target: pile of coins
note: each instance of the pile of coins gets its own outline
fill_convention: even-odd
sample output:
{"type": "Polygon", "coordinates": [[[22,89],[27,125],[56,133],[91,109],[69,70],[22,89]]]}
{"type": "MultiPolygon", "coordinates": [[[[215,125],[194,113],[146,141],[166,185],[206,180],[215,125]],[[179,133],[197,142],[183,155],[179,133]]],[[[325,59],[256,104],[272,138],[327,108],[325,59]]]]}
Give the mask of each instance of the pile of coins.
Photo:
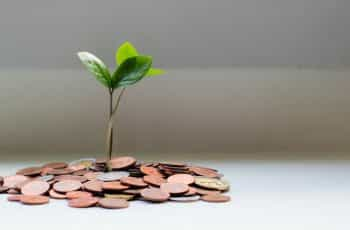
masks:
{"type": "Polygon", "coordinates": [[[168,201],[183,202],[189,202],[201,200],[208,202],[228,202],[231,198],[227,195],[221,194],[229,190],[229,184],[225,181],[221,179],[223,175],[219,174],[217,170],[205,167],[189,165],[184,163],[172,162],[147,163],[137,162],[135,158],[128,156],[114,158],[110,160],[89,158],[77,160],[68,164],[64,162],[56,162],[48,163],[42,166],[25,168],[17,171],[16,175],[0,177],[0,193],[5,193],[10,194],[7,201],[20,202],[23,204],[34,205],[47,204],[51,199],[63,199],[68,200],[68,206],[75,208],[85,208],[95,206],[110,209],[129,208],[129,201],[134,200],[141,200],[147,202],[164,202],[168,201]]]}

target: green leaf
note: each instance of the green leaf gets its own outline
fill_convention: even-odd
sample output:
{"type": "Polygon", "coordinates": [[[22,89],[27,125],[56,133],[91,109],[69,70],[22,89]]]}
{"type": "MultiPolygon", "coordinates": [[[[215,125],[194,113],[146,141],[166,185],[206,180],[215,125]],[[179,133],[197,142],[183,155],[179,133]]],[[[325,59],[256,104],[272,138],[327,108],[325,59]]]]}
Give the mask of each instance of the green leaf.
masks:
{"type": "Polygon", "coordinates": [[[88,71],[92,73],[98,81],[102,83],[106,87],[110,88],[112,87],[112,83],[110,74],[108,69],[104,63],[98,58],[92,54],[87,52],[80,52],[77,54],[83,64],[84,64],[88,71]]]}
{"type": "Polygon", "coordinates": [[[164,70],[155,68],[150,68],[150,69],[146,75],[148,77],[149,77],[165,74],[166,72],[164,70]]]}
{"type": "Polygon", "coordinates": [[[131,43],[127,41],[128,42],[124,42],[118,49],[116,53],[116,60],[117,66],[124,62],[127,58],[138,56],[138,53],[136,49],[131,43]]]}
{"type": "Polygon", "coordinates": [[[138,56],[134,57],[131,57],[127,59],[119,66],[115,72],[112,77],[112,82],[113,88],[123,87],[134,84],[140,80],[146,75],[150,68],[152,64],[152,58],[148,56],[138,56]]]}

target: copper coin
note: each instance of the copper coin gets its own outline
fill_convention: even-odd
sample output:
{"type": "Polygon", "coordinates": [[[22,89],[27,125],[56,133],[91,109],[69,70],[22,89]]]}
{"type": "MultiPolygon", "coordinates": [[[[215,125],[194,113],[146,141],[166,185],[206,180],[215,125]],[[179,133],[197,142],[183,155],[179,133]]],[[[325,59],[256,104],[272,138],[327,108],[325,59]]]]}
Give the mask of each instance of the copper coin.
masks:
{"type": "Polygon", "coordinates": [[[47,172],[47,174],[58,175],[72,174],[71,173],[75,170],[73,170],[69,168],[64,168],[60,169],[52,169],[47,172]]]}
{"type": "Polygon", "coordinates": [[[15,188],[16,184],[26,181],[30,178],[29,177],[21,175],[14,175],[12,176],[8,176],[4,178],[3,186],[11,188],[15,188]]]}
{"type": "Polygon", "coordinates": [[[122,184],[120,183],[122,182],[116,181],[114,182],[103,182],[102,185],[103,190],[110,190],[117,191],[124,190],[129,188],[129,186],[122,184]]]}
{"type": "Polygon", "coordinates": [[[56,176],[55,178],[57,181],[68,180],[76,180],[82,183],[88,180],[87,179],[87,178],[83,176],[67,175],[58,175],[60,176],[56,176]]]}
{"type": "Polygon", "coordinates": [[[219,174],[215,171],[214,170],[202,167],[193,166],[189,169],[191,169],[191,171],[198,175],[207,177],[214,178],[219,177],[219,174]]]}
{"type": "Polygon", "coordinates": [[[68,203],[70,207],[79,208],[87,208],[96,205],[99,200],[98,198],[94,197],[83,197],[79,198],[70,200],[69,201],[68,203]]]}
{"type": "Polygon", "coordinates": [[[65,194],[62,194],[57,192],[53,189],[52,188],[49,192],[49,196],[52,198],[57,199],[65,199],[67,198],[65,194]]]}
{"type": "Polygon", "coordinates": [[[30,168],[25,168],[20,170],[16,172],[17,175],[32,176],[39,175],[41,173],[42,169],[42,167],[28,167],[30,168]]]}
{"type": "Polygon", "coordinates": [[[71,191],[73,192],[68,192],[66,193],[66,197],[69,199],[75,199],[83,197],[92,197],[92,194],[90,192],[82,191],[71,191]]]}
{"type": "Polygon", "coordinates": [[[4,184],[3,183],[4,178],[1,176],[0,177],[0,185],[4,184]]]}
{"type": "Polygon", "coordinates": [[[143,174],[157,176],[162,177],[162,175],[157,168],[148,166],[144,166],[144,165],[140,167],[140,170],[143,174]]]}
{"type": "Polygon", "coordinates": [[[79,181],[73,180],[64,180],[59,182],[58,182],[53,185],[53,188],[58,192],[68,192],[78,190],[82,187],[82,185],[79,181]]]}
{"type": "Polygon", "coordinates": [[[7,197],[7,200],[10,201],[16,201],[14,202],[19,201],[20,201],[22,195],[11,195],[7,197]]]}
{"type": "Polygon", "coordinates": [[[213,194],[211,195],[205,195],[200,198],[204,201],[211,202],[226,202],[230,201],[230,197],[225,195],[217,194],[213,194]]]}
{"type": "Polygon", "coordinates": [[[7,190],[7,193],[10,194],[19,194],[20,193],[19,190],[18,190],[14,188],[9,188],[11,189],[7,190]]]}
{"type": "Polygon", "coordinates": [[[122,183],[128,185],[136,187],[146,187],[149,185],[145,183],[142,178],[130,177],[122,177],[120,180],[122,183]]]}
{"type": "Polygon", "coordinates": [[[104,182],[98,181],[89,181],[85,183],[84,182],[83,186],[85,190],[87,190],[91,192],[101,192],[103,191],[102,187],[102,183],[104,182]]]}
{"type": "Polygon", "coordinates": [[[5,186],[0,186],[0,193],[7,192],[9,189],[9,187],[5,186]]]}
{"type": "Polygon", "coordinates": [[[196,186],[195,190],[196,189],[197,194],[204,195],[209,195],[220,194],[220,192],[216,190],[210,190],[201,188],[197,188],[196,186]]]}
{"type": "Polygon", "coordinates": [[[189,191],[189,186],[187,184],[181,183],[163,183],[165,184],[161,184],[160,189],[163,191],[168,192],[168,193],[177,195],[178,194],[183,194],[189,191]]]}
{"type": "Polygon", "coordinates": [[[123,169],[131,166],[135,164],[136,163],[136,159],[132,157],[126,156],[122,157],[119,157],[111,159],[108,163],[109,167],[112,169],[123,169]]]}
{"type": "Polygon", "coordinates": [[[180,183],[189,184],[187,185],[194,183],[194,177],[190,175],[186,174],[175,174],[167,178],[167,181],[170,183],[180,183]]]}
{"type": "Polygon", "coordinates": [[[54,176],[52,175],[44,175],[39,177],[36,179],[48,182],[54,179],[54,176]]]}
{"type": "Polygon", "coordinates": [[[91,172],[85,169],[81,169],[83,170],[79,170],[72,173],[72,175],[79,176],[86,176],[84,175],[88,173],[91,172]]]}
{"type": "Polygon", "coordinates": [[[126,194],[137,195],[139,195],[143,189],[128,189],[121,191],[126,194]]]}
{"type": "Polygon", "coordinates": [[[162,183],[166,183],[166,180],[164,178],[155,176],[153,176],[147,175],[143,177],[143,180],[147,183],[154,186],[158,186],[159,187],[162,183]]]}
{"type": "Polygon", "coordinates": [[[42,168],[40,175],[42,176],[47,175],[48,175],[48,171],[49,173],[52,169],[53,171],[53,168],[49,168],[46,167],[42,168]]]}
{"type": "Polygon", "coordinates": [[[103,198],[98,201],[99,206],[100,206],[104,208],[111,209],[116,209],[127,208],[129,205],[128,201],[127,201],[124,199],[119,199],[107,198],[103,198]]]}
{"type": "Polygon", "coordinates": [[[48,163],[42,166],[44,168],[60,169],[65,168],[69,165],[68,164],[64,162],[50,162],[52,163],[48,163]]]}
{"type": "Polygon", "coordinates": [[[168,166],[173,167],[171,166],[176,167],[185,167],[186,165],[185,163],[177,162],[160,162],[161,166],[162,165],[168,166]]]}
{"type": "Polygon", "coordinates": [[[69,166],[68,168],[74,172],[81,171],[81,170],[85,170],[87,168],[86,165],[82,164],[76,164],[74,165],[69,165],[69,166]]]}
{"type": "Polygon", "coordinates": [[[49,202],[49,198],[45,196],[37,195],[23,195],[20,197],[20,201],[24,204],[33,205],[38,205],[45,204],[49,202]]]}
{"type": "Polygon", "coordinates": [[[169,193],[161,190],[157,188],[148,188],[141,191],[141,196],[146,200],[154,202],[163,202],[169,199],[170,195],[169,193]]]}
{"type": "Polygon", "coordinates": [[[47,182],[39,180],[35,180],[27,183],[21,187],[21,193],[25,195],[42,195],[46,193],[49,190],[50,186],[47,182]]]}
{"type": "Polygon", "coordinates": [[[184,195],[185,196],[193,196],[197,194],[198,194],[197,191],[197,189],[193,187],[189,187],[188,193],[187,191],[184,195]]]}
{"type": "Polygon", "coordinates": [[[135,196],[136,195],[130,194],[119,194],[121,193],[114,194],[116,193],[110,194],[106,193],[103,195],[107,198],[114,199],[123,199],[129,201],[127,200],[132,200],[135,196]]]}
{"type": "Polygon", "coordinates": [[[89,180],[97,180],[97,177],[103,174],[102,172],[89,172],[85,174],[84,173],[84,177],[88,179],[89,180]]]}

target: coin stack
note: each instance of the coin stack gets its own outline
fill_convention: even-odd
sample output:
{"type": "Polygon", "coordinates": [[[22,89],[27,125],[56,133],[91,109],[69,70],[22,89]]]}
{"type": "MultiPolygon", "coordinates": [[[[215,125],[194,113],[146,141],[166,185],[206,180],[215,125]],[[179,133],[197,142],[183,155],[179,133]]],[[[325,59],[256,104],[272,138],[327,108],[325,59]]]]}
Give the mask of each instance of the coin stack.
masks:
{"type": "Polygon", "coordinates": [[[136,200],[154,203],[170,201],[177,202],[191,202],[200,200],[208,202],[228,202],[230,197],[224,194],[229,188],[229,184],[221,179],[222,175],[217,170],[205,167],[190,165],[184,163],[172,162],[149,163],[137,162],[135,158],[128,156],[114,158],[110,160],[89,158],[77,160],[68,164],[64,162],[53,162],[40,166],[31,167],[18,170],[15,175],[0,177],[0,192],[9,194],[8,201],[18,202],[29,205],[49,204],[50,199],[61,199],[68,200],[68,206],[75,208],[86,208],[96,206],[109,209],[129,208],[129,201],[136,200]]]}

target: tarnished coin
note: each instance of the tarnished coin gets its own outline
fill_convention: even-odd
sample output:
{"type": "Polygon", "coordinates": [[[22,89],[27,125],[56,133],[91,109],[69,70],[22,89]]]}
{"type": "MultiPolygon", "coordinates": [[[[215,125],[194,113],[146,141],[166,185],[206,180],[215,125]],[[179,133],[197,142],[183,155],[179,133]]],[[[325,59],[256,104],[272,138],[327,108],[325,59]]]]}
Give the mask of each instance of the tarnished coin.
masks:
{"type": "Polygon", "coordinates": [[[17,175],[32,176],[39,175],[41,173],[42,169],[42,167],[28,167],[30,168],[25,168],[20,170],[16,172],[17,175]]]}
{"type": "Polygon", "coordinates": [[[64,162],[50,162],[52,163],[48,163],[42,166],[44,168],[60,169],[65,168],[69,165],[68,164],[64,162]]]}
{"type": "Polygon", "coordinates": [[[57,192],[53,189],[52,188],[49,192],[49,196],[52,198],[57,199],[65,199],[67,198],[65,194],[59,193],[57,192]]]}
{"type": "Polygon", "coordinates": [[[211,202],[226,202],[230,201],[230,197],[225,195],[217,194],[213,194],[211,195],[205,195],[200,198],[204,201],[211,202]]]}
{"type": "Polygon", "coordinates": [[[30,178],[29,177],[21,175],[15,175],[11,176],[8,176],[4,178],[3,186],[11,188],[15,188],[16,186],[16,184],[26,181],[30,178]]]}
{"type": "Polygon", "coordinates": [[[166,183],[167,182],[164,178],[156,176],[147,175],[143,177],[143,180],[147,183],[151,185],[159,187],[162,183],[166,183]]]}
{"type": "Polygon", "coordinates": [[[103,195],[107,198],[114,199],[123,199],[129,201],[127,200],[131,200],[136,196],[132,194],[110,194],[106,193],[103,195]]]}
{"type": "Polygon", "coordinates": [[[20,198],[21,203],[31,205],[38,205],[45,204],[49,202],[49,198],[45,196],[39,195],[22,195],[20,198]]]}
{"type": "Polygon", "coordinates": [[[79,208],[87,208],[96,205],[98,203],[99,199],[95,197],[82,197],[80,198],[69,200],[68,204],[70,207],[79,208]]]}
{"type": "Polygon", "coordinates": [[[183,194],[189,191],[189,186],[187,184],[181,183],[163,183],[165,184],[161,184],[160,188],[161,190],[171,194],[177,195],[179,194],[183,194]]]}
{"type": "Polygon", "coordinates": [[[157,168],[149,166],[142,165],[140,168],[140,170],[143,174],[148,175],[161,177],[163,176],[159,171],[157,168]]]}
{"type": "Polygon", "coordinates": [[[103,181],[113,181],[120,180],[120,178],[124,177],[129,176],[129,172],[123,171],[116,171],[114,172],[109,172],[101,174],[97,176],[97,179],[103,181]]]}
{"type": "Polygon", "coordinates": [[[118,191],[127,189],[130,187],[127,185],[121,184],[121,182],[119,181],[116,181],[112,182],[103,182],[102,184],[102,188],[103,190],[118,191]]]}
{"type": "Polygon", "coordinates": [[[167,192],[157,188],[146,188],[148,189],[144,189],[141,193],[141,195],[145,200],[155,202],[163,202],[168,200],[170,196],[171,195],[167,192]]]}
{"type": "Polygon", "coordinates": [[[82,185],[79,181],[73,180],[63,180],[58,182],[53,185],[53,189],[58,192],[62,192],[63,193],[73,191],[79,190],[82,186],[82,185]]]}
{"type": "Polygon", "coordinates": [[[229,188],[229,184],[225,181],[218,179],[214,178],[202,177],[195,177],[195,184],[198,186],[205,188],[214,189],[222,191],[228,190],[229,188]]]}
{"type": "Polygon", "coordinates": [[[20,201],[22,195],[11,195],[6,198],[8,199],[6,200],[11,201],[15,202],[20,201]]]}
{"type": "Polygon", "coordinates": [[[124,156],[122,157],[118,157],[111,159],[108,163],[109,168],[114,169],[112,170],[117,170],[126,168],[131,166],[135,164],[136,163],[136,159],[132,157],[128,156],[124,156]]]}
{"type": "Polygon", "coordinates": [[[69,168],[70,168],[76,171],[86,168],[90,168],[96,161],[96,159],[94,158],[84,158],[82,159],[76,160],[69,163],[69,168]]]}
{"type": "Polygon", "coordinates": [[[190,169],[191,171],[200,176],[203,176],[213,178],[220,177],[220,175],[215,171],[211,169],[202,167],[194,166],[193,165],[190,169]]]}
{"type": "Polygon", "coordinates": [[[127,208],[129,205],[128,201],[124,200],[126,199],[121,199],[113,198],[115,199],[109,198],[103,198],[98,201],[99,206],[104,207],[102,208],[113,209],[127,208]]]}
{"type": "Polygon", "coordinates": [[[58,175],[60,176],[56,176],[55,179],[55,180],[59,181],[66,180],[76,180],[82,183],[88,180],[87,179],[87,178],[83,176],[67,175],[58,175]]]}
{"type": "Polygon", "coordinates": [[[207,195],[220,194],[220,191],[216,190],[212,190],[200,188],[196,187],[197,188],[193,188],[195,189],[197,194],[203,195],[207,195]]]}
{"type": "Polygon", "coordinates": [[[130,177],[122,177],[120,180],[122,183],[128,185],[136,187],[146,187],[149,185],[145,183],[142,178],[130,177]]]}
{"type": "Polygon", "coordinates": [[[3,193],[8,191],[9,189],[9,187],[5,186],[0,186],[0,193],[3,193]]]}
{"type": "Polygon", "coordinates": [[[84,189],[89,191],[92,192],[98,193],[103,191],[102,187],[102,183],[104,182],[98,181],[89,181],[83,184],[84,189]]]}
{"type": "Polygon", "coordinates": [[[188,174],[175,174],[167,178],[167,181],[170,183],[183,183],[188,185],[194,183],[194,177],[188,174]]]}
{"type": "Polygon", "coordinates": [[[201,197],[198,195],[193,195],[195,196],[191,196],[177,197],[172,197],[168,198],[172,201],[181,202],[191,202],[200,200],[201,197]]]}
{"type": "Polygon", "coordinates": [[[73,170],[69,168],[55,169],[49,168],[51,169],[47,171],[47,174],[56,175],[61,175],[70,174],[74,171],[73,170]]]}
{"type": "Polygon", "coordinates": [[[89,180],[97,180],[97,177],[103,174],[102,172],[89,172],[85,174],[84,173],[84,177],[88,179],[89,180]]]}
{"type": "Polygon", "coordinates": [[[92,194],[90,192],[82,191],[71,191],[73,192],[68,192],[66,193],[66,197],[69,199],[75,199],[83,197],[92,197],[92,194]]]}
{"type": "Polygon", "coordinates": [[[24,195],[42,195],[44,194],[49,190],[50,186],[47,182],[39,180],[35,180],[27,183],[21,187],[21,193],[24,195]]]}

